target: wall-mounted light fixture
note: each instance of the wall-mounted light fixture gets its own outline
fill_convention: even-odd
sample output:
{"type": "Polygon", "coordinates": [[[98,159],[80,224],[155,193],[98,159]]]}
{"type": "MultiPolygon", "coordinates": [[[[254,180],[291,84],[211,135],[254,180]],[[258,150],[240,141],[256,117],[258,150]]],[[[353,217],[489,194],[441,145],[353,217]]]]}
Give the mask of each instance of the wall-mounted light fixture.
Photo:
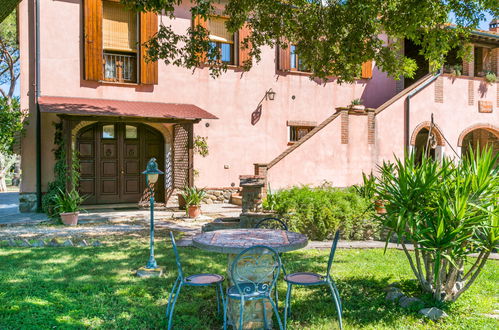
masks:
{"type": "Polygon", "coordinates": [[[271,87],[267,92],[266,90],[266,99],[269,99],[267,100],[273,101],[275,97],[276,93],[276,92],[273,91],[271,87]]]}

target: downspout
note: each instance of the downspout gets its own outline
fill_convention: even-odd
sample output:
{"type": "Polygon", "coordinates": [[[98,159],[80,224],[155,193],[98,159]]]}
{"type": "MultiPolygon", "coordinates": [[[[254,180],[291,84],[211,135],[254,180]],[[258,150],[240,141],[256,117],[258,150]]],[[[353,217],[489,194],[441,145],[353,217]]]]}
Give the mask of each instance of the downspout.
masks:
{"type": "Polygon", "coordinates": [[[426,87],[433,82],[443,73],[440,69],[435,75],[416,88],[407,95],[406,100],[404,127],[405,131],[405,145],[406,151],[409,151],[410,143],[410,101],[413,96],[418,93],[426,87]]]}
{"type": "Polygon", "coordinates": [[[40,65],[39,61],[40,57],[40,26],[39,22],[40,16],[40,0],[36,0],[35,27],[36,44],[35,67],[35,80],[35,91],[36,113],[36,183],[37,205],[37,212],[41,212],[42,210],[41,168],[42,164],[41,157],[41,116],[40,109],[38,101],[40,94],[40,65]]]}

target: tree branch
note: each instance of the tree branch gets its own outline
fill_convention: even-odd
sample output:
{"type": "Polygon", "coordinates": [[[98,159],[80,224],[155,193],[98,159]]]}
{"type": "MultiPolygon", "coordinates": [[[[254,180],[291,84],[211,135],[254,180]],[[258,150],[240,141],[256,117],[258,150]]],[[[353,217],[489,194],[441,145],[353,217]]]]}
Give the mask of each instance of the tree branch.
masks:
{"type": "Polygon", "coordinates": [[[467,280],[467,279],[479,264],[480,263],[482,258],[486,251],[482,250],[477,258],[477,259],[470,269],[467,271],[463,278],[463,281],[467,280]]]}
{"type": "Polygon", "coordinates": [[[456,295],[453,298],[454,301],[465,291],[471,286],[476,279],[483,268],[490,254],[490,251],[487,251],[483,256],[481,261],[475,272],[473,274],[470,279],[465,285],[462,289],[460,289],[456,295]]]}

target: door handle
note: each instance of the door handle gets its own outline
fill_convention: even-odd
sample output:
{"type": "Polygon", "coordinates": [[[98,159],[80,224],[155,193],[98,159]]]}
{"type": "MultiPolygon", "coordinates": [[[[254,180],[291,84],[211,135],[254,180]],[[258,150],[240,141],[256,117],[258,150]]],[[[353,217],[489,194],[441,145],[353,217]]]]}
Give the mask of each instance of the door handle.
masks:
{"type": "Polygon", "coordinates": [[[123,169],[121,170],[121,174],[124,174],[125,173],[123,169]]]}

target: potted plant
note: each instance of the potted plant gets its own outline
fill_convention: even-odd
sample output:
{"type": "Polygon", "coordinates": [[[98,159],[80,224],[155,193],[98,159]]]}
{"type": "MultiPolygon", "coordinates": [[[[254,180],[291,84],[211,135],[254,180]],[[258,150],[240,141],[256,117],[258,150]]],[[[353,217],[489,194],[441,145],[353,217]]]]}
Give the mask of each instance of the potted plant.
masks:
{"type": "Polygon", "coordinates": [[[54,198],[55,205],[54,210],[59,214],[61,219],[64,224],[72,226],[77,225],[78,221],[79,211],[83,210],[80,206],[84,199],[74,187],[72,190],[66,193],[61,189],[59,188],[57,193],[54,198]]]}
{"type": "Polygon", "coordinates": [[[202,200],[206,193],[204,189],[199,189],[195,187],[185,187],[182,195],[186,203],[186,213],[190,218],[194,218],[198,217],[201,213],[201,208],[200,204],[202,200]]]}
{"type": "Polygon", "coordinates": [[[365,106],[361,103],[363,103],[363,100],[359,98],[357,98],[351,101],[351,105],[350,107],[355,111],[359,112],[363,112],[365,110],[365,106]]]}
{"type": "Polygon", "coordinates": [[[496,82],[497,81],[497,77],[496,74],[490,71],[488,71],[485,75],[485,79],[488,83],[492,84],[496,82]]]}

